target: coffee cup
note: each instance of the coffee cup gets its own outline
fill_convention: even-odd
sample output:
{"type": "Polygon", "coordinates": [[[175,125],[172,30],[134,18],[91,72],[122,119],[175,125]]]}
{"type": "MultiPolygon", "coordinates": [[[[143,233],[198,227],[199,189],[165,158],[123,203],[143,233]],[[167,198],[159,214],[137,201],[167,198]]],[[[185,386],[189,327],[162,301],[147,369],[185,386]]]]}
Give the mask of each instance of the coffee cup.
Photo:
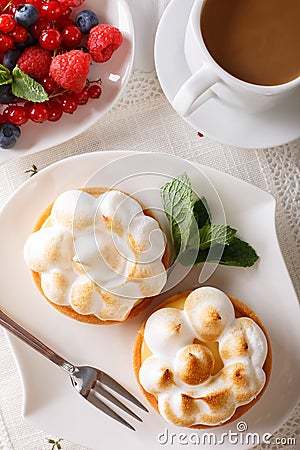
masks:
{"type": "Polygon", "coordinates": [[[183,117],[187,117],[193,113],[202,105],[214,96],[235,108],[240,108],[248,112],[261,111],[272,107],[295,89],[299,89],[300,83],[299,37],[298,24],[300,9],[300,0],[263,0],[221,0],[195,0],[189,18],[185,34],[184,53],[191,75],[184,83],[176,94],[172,103],[175,110],[183,117]],[[270,4],[269,15],[273,10],[277,14],[268,25],[266,21],[268,10],[258,10],[266,2],[270,4]],[[274,1],[281,4],[281,8],[291,8],[285,16],[274,5],[274,1]],[[284,21],[285,29],[280,28],[274,33],[277,23],[284,21]],[[237,5],[248,6],[248,10],[239,9],[238,14],[234,9],[237,5]],[[283,61],[277,61],[271,66],[278,52],[283,61]],[[253,33],[253,44],[248,45],[252,38],[245,32],[253,33]],[[231,41],[229,46],[224,38],[228,35],[231,41]],[[218,38],[218,20],[222,28],[218,38]],[[222,24],[222,20],[226,23],[230,22],[227,29],[222,24]],[[243,41],[249,46],[243,51],[243,41]],[[249,31],[247,25],[243,21],[249,21],[249,31]],[[247,61],[248,50],[251,60],[247,61]],[[223,10],[216,14],[222,5],[223,10]],[[256,3],[256,9],[250,10],[256,3]],[[235,24],[231,16],[236,17],[235,24]],[[224,11],[224,4],[228,8],[224,11]],[[242,69],[238,67],[239,61],[242,69]],[[255,19],[255,24],[250,22],[255,19]]]}

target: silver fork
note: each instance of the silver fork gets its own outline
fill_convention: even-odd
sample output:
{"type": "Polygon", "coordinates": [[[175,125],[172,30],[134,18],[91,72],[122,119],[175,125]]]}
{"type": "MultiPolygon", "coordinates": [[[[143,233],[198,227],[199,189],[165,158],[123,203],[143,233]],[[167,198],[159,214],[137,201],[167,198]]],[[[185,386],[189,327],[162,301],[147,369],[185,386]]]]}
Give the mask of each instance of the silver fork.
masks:
{"type": "Polygon", "coordinates": [[[100,397],[104,398],[118,407],[142,423],[142,419],[138,416],[119,400],[106,389],[107,387],[131,402],[140,408],[144,411],[149,412],[139,400],[138,400],[119,383],[106,373],[98,369],[88,366],[76,366],[72,364],[59,355],[22,327],[0,309],[0,324],[5,328],[62,369],[70,376],[72,384],[78,393],[104,413],[134,431],[136,429],[122,417],[107,405],[100,397]]]}

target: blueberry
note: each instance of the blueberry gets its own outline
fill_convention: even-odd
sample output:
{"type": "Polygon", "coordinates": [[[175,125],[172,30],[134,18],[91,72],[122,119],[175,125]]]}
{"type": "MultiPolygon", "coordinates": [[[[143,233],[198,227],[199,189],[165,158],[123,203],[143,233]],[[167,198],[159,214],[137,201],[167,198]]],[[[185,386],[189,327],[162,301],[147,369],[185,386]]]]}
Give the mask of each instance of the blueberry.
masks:
{"type": "Polygon", "coordinates": [[[99,21],[96,15],[93,11],[87,10],[83,10],[76,16],[75,23],[76,25],[80,30],[83,34],[88,34],[93,27],[98,25],[99,21]]]}
{"type": "Polygon", "coordinates": [[[8,104],[13,102],[15,99],[15,97],[13,93],[12,92],[11,84],[7,84],[5,85],[1,85],[0,88],[0,103],[4,104],[8,104]]]}
{"type": "Polygon", "coordinates": [[[3,65],[9,69],[11,72],[14,68],[18,60],[21,55],[22,51],[18,49],[9,49],[5,54],[3,58],[3,65]]]}
{"type": "Polygon", "coordinates": [[[17,23],[23,26],[28,27],[30,26],[37,21],[38,17],[38,11],[36,7],[30,4],[22,4],[24,5],[19,5],[17,10],[15,14],[15,19],[17,23]]]}
{"type": "Polygon", "coordinates": [[[4,123],[0,125],[0,147],[5,148],[3,149],[8,149],[12,148],[16,144],[17,140],[20,136],[21,132],[19,127],[9,122],[4,122],[4,123]]]}
{"type": "Polygon", "coordinates": [[[21,50],[24,50],[26,48],[37,45],[38,41],[36,38],[34,38],[30,33],[29,35],[25,42],[19,43],[15,42],[15,47],[21,50]]]}

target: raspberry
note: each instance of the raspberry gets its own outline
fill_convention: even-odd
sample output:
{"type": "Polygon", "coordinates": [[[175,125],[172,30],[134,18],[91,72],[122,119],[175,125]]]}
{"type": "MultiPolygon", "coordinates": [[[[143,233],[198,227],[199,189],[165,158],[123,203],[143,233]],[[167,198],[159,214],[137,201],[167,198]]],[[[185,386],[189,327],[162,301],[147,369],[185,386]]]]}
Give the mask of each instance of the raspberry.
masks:
{"type": "Polygon", "coordinates": [[[71,7],[76,7],[81,6],[84,2],[86,0],[58,0],[59,3],[66,6],[71,7]]]}
{"type": "Polygon", "coordinates": [[[123,39],[122,34],[118,29],[112,26],[104,24],[101,24],[92,28],[89,34],[88,43],[88,48],[91,55],[94,61],[100,63],[108,61],[111,57],[115,50],[117,50],[122,43],[123,39]]]}
{"type": "Polygon", "coordinates": [[[57,84],[58,84],[64,88],[72,91],[78,93],[84,88],[86,83],[86,79],[90,69],[90,64],[92,60],[90,55],[80,50],[73,50],[57,56],[53,59],[50,68],[50,74],[57,84]]]}
{"type": "Polygon", "coordinates": [[[18,67],[24,72],[29,75],[36,77],[37,79],[41,79],[48,75],[50,66],[52,59],[51,53],[41,48],[32,46],[25,49],[23,53],[20,57],[17,63],[18,67]]]}

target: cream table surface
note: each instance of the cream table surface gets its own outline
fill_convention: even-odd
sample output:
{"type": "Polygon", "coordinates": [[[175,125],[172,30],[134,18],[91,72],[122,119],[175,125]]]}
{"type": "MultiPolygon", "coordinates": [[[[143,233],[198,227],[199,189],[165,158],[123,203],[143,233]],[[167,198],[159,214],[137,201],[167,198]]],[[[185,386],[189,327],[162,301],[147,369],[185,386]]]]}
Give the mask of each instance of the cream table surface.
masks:
{"type": "MultiPolygon", "coordinates": [[[[138,38],[137,53],[134,72],[123,96],[118,105],[114,108],[98,123],[81,135],[59,146],[12,160],[0,166],[0,208],[9,197],[28,177],[26,171],[34,164],[41,169],[58,160],[85,152],[123,150],[164,152],[172,154],[216,168],[268,191],[277,199],[276,224],[279,241],[284,258],[298,297],[300,293],[300,168],[300,140],[277,148],[254,150],[235,148],[216,143],[205,137],[200,137],[172,109],[161,91],[153,66],[152,47],[154,34],[158,19],[169,0],[131,0],[138,38]],[[142,42],[148,42],[143,50],[142,42]]],[[[51,448],[46,439],[52,436],[22,418],[22,394],[21,383],[10,347],[2,330],[0,330],[0,450],[46,450],[51,448]]],[[[271,446],[261,445],[259,449],[300,449],[300,409],[299,405],[273,437],[297,438],[297,444],[291,447],[284,445],[271,446]]],[[[62,441],[62,450],[85,450],[74,443],[62,441]]]]}

